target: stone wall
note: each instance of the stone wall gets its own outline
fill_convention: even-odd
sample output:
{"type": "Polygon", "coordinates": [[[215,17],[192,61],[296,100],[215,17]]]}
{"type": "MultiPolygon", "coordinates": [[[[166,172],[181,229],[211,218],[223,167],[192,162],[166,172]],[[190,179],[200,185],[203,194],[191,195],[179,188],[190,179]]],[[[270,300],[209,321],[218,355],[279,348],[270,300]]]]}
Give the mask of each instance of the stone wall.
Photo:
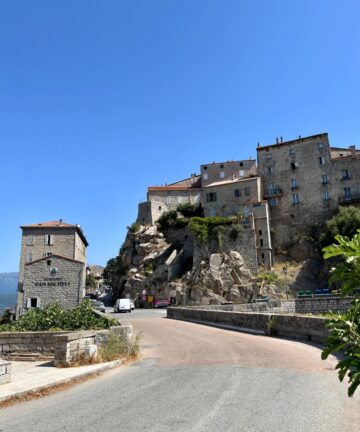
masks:
{"type": "Polygon", "coordinates": [[[211,183],[216,182],[230,180],[235,176],[240,178],[245,177],[252,175],[256,175],[257,173],[256,160],[243,160],[241,161],[234,161],[219,163],[215,163],[201,165],[201,181],[202,187],[204,187],[211,183]]]}
{"type": "Polygon", "coordinates": [[[260,312],[283,313],[311,314],[315,315],[324,313],[329,311],[338,312],[344,312],[350,308],[353,298],[349,297],[345,298],[339,297],[316,297],[314,298],[309,298],[290,300],[271,300],[267,302],[239,304],[219,305],[214,305],[194,307],[204,309],[225,311],[248,312],[260,312]]]}
{"type": "Polygon", "coordinates": [[[63,334],[67,332],[0,332],[0,356],[2,356],[16,352],[22,353],[25,352],[34,352],[41,353],[45,355],[53,355],[55,349],[56,341],[55,336],[63,334]]]}
{"type": "MultiPolygon", "coordinates": [[[[257,259],[257,252],[255,230],[253,229],[244,229],[238,233],[236,240],[229,236],[230,227],[225,233],[222,248],[223,252],[238,251],[243,258],[246,265],[252,274],[257,274],[258,270],[257,259]]],[[[212,253],[218,253],[219,249],[215,241],[205,246],[194,238],[194,252],[193,259],[194,265],[198,264],[200,261],[208,259],[212,253]]]]}
{"type": "Polygon", "coordinates": [[[58,301],[62,308],[72,308],[77,306],[80,302],[84,295],[84,276],[85,264],[80,262],[56,256],[52,256],[47,259],[31,263],[25,266],[25,271],[23,305],[24,311],[29,307],[28,303],[28,299],[33,298],[39,299],[38,307],[44,307],[58,301]],[[54,275],[49,270],[54,268],[58,269],[54,275]]]}
{"type": "Polygon", "coordinates": [[[6,361],[0,360],[0,385],[3,384],[9,383],[11,380],[11,366],[10,362],[6,361]]]}
{"type": "Polygon", "coordinates": [[[310,340],[317,342],[324,342],[328,335],[325,325],[325,319],[321,317],[312,317],[296,315],[244,312],[235,312],[179,307],[171,307],[167,309],[167,318],[184,320],[193,322],[223,326],[227,326],[241,330],[250,330],[263,332],[267,334],[310,340]]]}

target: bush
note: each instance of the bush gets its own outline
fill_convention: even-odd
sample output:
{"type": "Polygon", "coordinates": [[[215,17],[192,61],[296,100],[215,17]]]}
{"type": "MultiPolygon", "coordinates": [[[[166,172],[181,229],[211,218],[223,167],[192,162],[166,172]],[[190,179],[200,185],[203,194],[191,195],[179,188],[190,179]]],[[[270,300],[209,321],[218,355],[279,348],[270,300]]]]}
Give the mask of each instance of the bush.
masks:
{"type": "Polygon", "coordinates": [[[203,217],[203,209],[201,205],[198,205],[187,203],[183,204],[178,205],[177,210],[180,214],[186,218],[197,217],[203,217]]]}
{"type": "Polygon", "coordinates": [[[124,336],[120,336],[114,333],[110,333],[108,341],[100,347],[98,353],[98,357],[100,361],[110,361],[125,357],[133,358],[137,357],[140,351],[140,344],[141,334],[137,334],[134,341],[130,341],[124,336]]]}
{"type": "Polygon", "coordinates": [[[175,226],[178,220],[178,215],[177,211],[173,210],[168,212],[164,212],[157,221],[157,225],[158,225],[161,232],[163,232],[170,228],[175,226]]]}
{"type": "Polygon", "coordinates": [[[142,225],[138,222],[134,222],[134,223],[127,227],[127,228],[130,232],[135,233],[139,231],[141,226],[142,225]]]}
{"type": "Polygon", "coordinates": [[[21,318],[9,324],[0,325],[0,331],[12,331],[16,332],[27,331],[59,331],[63,330],[67,331],[97,329],[106,329],[113,325],[119,325],[116,320],[96,315],[94,312],[92,304],[90,300],[84,300],[81,304],[74,308],[69,310],[63,310],[57,302],[42,309],[31,309],[21,318]]]}
{"type": "Polygon", "coordinates": [[[360,229],[360,208],[350,206],[348,207],[340,207],[335,215],[330,219],[326,223],[326,227],[321,235],[320,240],[321,246],[324,247],[331,245],[337,235],[351,237],[356,234],[357,230],[360,229]]]}
{"type": "Polygon", "coordinates": [[[191,230],[199,241],[204,242],[209,241],[210,238],[214,238],[221,237],[221,230],[215,229],[220,226],[229,226],[234,224],[238,219],[231,217],[194,217],[190,219],[189,226],[191,230]]]}

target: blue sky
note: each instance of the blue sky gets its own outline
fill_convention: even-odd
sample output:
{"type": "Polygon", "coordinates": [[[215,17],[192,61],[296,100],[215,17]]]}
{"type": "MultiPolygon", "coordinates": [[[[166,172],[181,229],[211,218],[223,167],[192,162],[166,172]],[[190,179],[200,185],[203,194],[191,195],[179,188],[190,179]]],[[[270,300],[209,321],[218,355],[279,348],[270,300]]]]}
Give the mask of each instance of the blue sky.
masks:
{"type": "Polygon", "coordinates": [[[126,229],[136,218],[138,202],[146,197],[146,186],[172,182],[198,172],[200,163],[256,157],[256,143],[274,143],[276,135],[289,139],[328,131],[333,146],[360,145],[360,5],[358,1],[221,0],[97,0],[0,0],[0,272],[17,271],[21,236],[19,225],[62,218],[65,222],[81,224],[89,241],[88,263],[105,264],[108,259],[116,255],[124,239],[126,229]]]}

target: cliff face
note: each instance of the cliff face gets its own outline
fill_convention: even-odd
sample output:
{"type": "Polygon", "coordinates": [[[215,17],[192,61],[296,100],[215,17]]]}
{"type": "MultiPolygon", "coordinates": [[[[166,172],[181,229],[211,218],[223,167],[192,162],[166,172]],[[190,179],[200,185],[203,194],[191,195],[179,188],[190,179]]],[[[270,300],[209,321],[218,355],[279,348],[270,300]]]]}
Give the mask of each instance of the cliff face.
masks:
{"type": "Polygon", "coordinates": [[[137,305],[141,306],[150,300],[165,300],[176,296],[177,303],[197,305],[206,304],[217,304],[230,301],[241,302],[250,301],[258,292],[254,278],[240,253],[227,247],[225,251],[214,250],[214,245],[207,247],[197,241],[187,226],[179,230],[171,230],[165,235],[155,226],[147,227],[141,226],[136,233],[129,231],[117,261],[116,281],[114,295],[117,298],[128,295],[136,300],[137,305]]]}

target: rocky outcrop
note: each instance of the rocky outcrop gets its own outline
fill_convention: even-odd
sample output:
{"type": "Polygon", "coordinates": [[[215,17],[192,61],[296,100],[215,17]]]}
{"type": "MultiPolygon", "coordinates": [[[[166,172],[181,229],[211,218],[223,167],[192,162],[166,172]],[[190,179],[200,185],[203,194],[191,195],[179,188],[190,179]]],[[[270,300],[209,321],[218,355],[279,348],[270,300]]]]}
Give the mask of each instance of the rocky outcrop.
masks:
{"type": "Polygon", "coordinates": [[[118,277],[114,294],[116,298],[122,297],[127,295],[135,299],[139,307],[146,300],[146,296],[150,296],[160,300],[176,296],[177,303],[197,305],[206,304],[217,304],[231,301],[236,302],[243,302],[250,301],[258,292],[253,276],[239,251],[232,250],[224,252],[203,254],[202,259],[193,265],[191,257],[189,243],[193,234],[183,232],[173,242],[173,236],[169,241],[155,226],[147,227],[141,226],[136,233],[129,231],[118,258],[118,277]],[[187,239],[181,244],[180,238],[187,239]]]}

